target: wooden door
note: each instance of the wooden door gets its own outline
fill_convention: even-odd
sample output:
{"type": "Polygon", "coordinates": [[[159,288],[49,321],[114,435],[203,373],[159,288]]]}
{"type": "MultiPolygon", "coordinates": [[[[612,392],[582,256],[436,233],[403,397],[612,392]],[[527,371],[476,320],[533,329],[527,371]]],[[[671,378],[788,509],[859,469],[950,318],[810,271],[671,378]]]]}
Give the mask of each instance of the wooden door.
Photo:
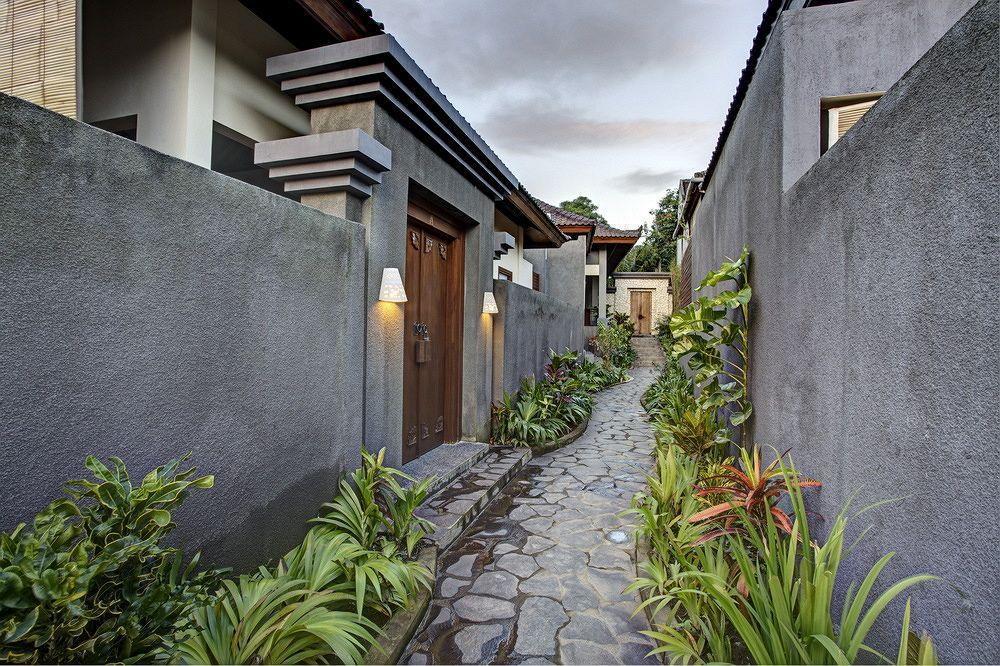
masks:
{"type": "Polygon", "coordinates": [[[460,308],[455,306],[456,280],[460,278],[461,259],[458,240],[439,229],[425,226],[412,219],[407,228],[407,249],[405,269],[405,288],[408,298],[404,310],[404,362],[403,461],[407,462],[433,449],[446,441],[453,441],[458,438],[457,407],[460,398],[460,374],[455,378],[456,350],[460,355],[460,308]]]}
{"type": "Polygon", "coordinates": [[[630,308],[631,318],[635,326],[635,331],[636,335],[651,335],[651,313],[652,291],[636,291],[634,290],[630,292],[630,308]]]}

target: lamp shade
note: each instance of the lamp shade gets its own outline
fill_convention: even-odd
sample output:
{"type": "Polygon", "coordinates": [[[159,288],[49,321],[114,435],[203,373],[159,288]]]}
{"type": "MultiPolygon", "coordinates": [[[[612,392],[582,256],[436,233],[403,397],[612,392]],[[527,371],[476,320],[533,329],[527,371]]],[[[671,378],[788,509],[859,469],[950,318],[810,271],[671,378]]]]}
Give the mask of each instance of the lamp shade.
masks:
{"type": "Polygon", "coordinates": [[[493,292],[484,292],[483,305],[483,314],[497,314],[499,311],[493,292]]]}
{"type": "Polygon", "coordinates": [[[406,302],[407,298],[398,268],[384,268],[380,287],[379,298],[380,301],[399,303],[406,302]]]}

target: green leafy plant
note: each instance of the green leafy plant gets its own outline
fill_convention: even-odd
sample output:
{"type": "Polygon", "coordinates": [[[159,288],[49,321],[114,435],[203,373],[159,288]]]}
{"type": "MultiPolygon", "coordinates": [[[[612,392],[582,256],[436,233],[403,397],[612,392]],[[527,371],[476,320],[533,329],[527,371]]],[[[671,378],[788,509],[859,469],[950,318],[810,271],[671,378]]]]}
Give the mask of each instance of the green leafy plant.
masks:
{"type": "Polygon", "coordinates": [[[306,581],[286,576],[266,577],[242,576],[235,581],[224,581],[224,591],[218,604],[197,610],[194,620],[201,629],[180,646],[180,656],[186,664],[280,664],[325,663],[332,654],[342,663],[359,664],[368,646],[374,642],[379,630],[372,621],[349,610],[336,610],[337,606],[355,601],[351,594],[334,590],[316,591],[306,581]]]}
{"type": "Polygon", "coordinates": [[[68,482],[66,487],[69,498],[54,501],[35,517],[31,530],[21,523],[12,533],[0,535],[0,660],[23,662],[147,662],[168,659],[174,651],[174,636],[186,630],[192,611],[210,602],[220,571],[196,571],[197,555],[185,566],[181,551],[160,543],[175,526],[172,516],[191,490],[212,487],[213,476],[195,477],[195,468],[180,469],[187,455],[150,472],[134,486],[122,460],[112,457],[109,467],[91,455],[85,464],[95,478],[68,482]]]}
{"type": "Polygon", "coordinates": [[[696,405],[685,410],[673,420],[658,420],[653,427],[658,442],[667,442],[677,445],[683,452],[697,460],[707,457],[717,460],[724,457],[732,443],[727,430],[718,424],[714,411],[696,405]]]}
{"type": "Polygon", "coordinates": [[[793,534],[792,520],[776,503],[792,489],[821,486],[821,482],[803,477],[797,473],[784,467],[780,455],[766,467],[762,467],[760,447],[754,447],[750,450],[740,449],[741,467],[723,465],[719,474],[703,479],[713,484],[700,486],[695,494],[701,497],[714,496],[719,502],[689,517],[692,523],[710,521],[717,524],[717,528],[705,534],[701,540],[706,541],[728,534],[736,534],[752,524],[755,532],[761,532],[767,522],[773,521],[777,528],[787,534],[793,534]]]}
{"type": "MultiPolygon", "coordinates": [[[[836,518],[826,542],[821,545],[811,540],[804,503],[794,467],[780,465],[795,515],[794,527],[796,538],[783,536],[772,513],[767,513],[763,534],[757,530],[758,524],[744,511],[740,512],[743,535],[729,538],[729,546],[746,591],[737,593],[727,580],[706,572],[701,577],[711,583],[704,589],[723,610],[755,663],[855,664],[861,653],[889,661],[865,642],[872,627],[893,600],[910,587],[936,578],[925,574],[911,576],[891,584],[879,595],[872,594],[879,577],[894,554],[890,552],[878,560],[858,586],[851,584],[844,595],[841,614],[836,622],[832,614],[838,574],[844,555],[845,535],[848,524],[846,509],[836,518]]],[[[901,652],[906,650],[908,636],[904,631],[901,652]]]]}
{"type": "Polygon", "coordinates": [[[598,355],[605,359],[614,366],[624,368],[632,368],[638,355],[630,340],[634,334],[634,324],[627,315],[620,313],[614,313],[607,321],[599,324],[595,338],[595,349],[598,355]]]}
{"type": "Polygon", "coordinates": [[[719,269],[708,274],[697,289],[698,291],[731,281],[734,286],[713,296],[703,296],[675,314],[669,323],[673,338],[672,354],[679,359],[685,359],[699,389],[699,402],[705,408],[730,407],[729,423],[738,427],[753,415],[749,392],[750,350],[749,330],[752,290],[749,281],[750,253],[745,246],[739,259],[726,261],[719,269]],[[727,349],[738,356],[735,360],[726,359],[725,353],[727,349]]]}
{"type": "Polygon", "coordinates": [[[505,393],[502,399],[492,407],[492,441],[497,444],[521,446],[536,446],[555,440],[589,417],[594,405],[593,393],[628,378],[624,370],[605,363],[595,363],[580,358],[576,351],[567,351],[560,354],[553,353],[541,381],[529,376],[523,379],[519,390],[513,394],[505,393]]]}
{"type": "Polygon", "coordinates": [[[188,663],[329,663],[333,658],[342,663],[358,663],[379,634],[381,625],[398,609],[406,606],[421,588],[431,589],[432,572],[411,557],[417,544],[433,527],[414,512],[427,496],[431,479],[419,482],[384,464],[384,448],[375,454],[362,450],[362,466],[341,481],[339,495],[324,506],[326,510],[303,540],[272,568],[261,567],[257,573],[226,582],[216,603],[195,613],[194,627],[180,647],[180,658],[188,663]]]}

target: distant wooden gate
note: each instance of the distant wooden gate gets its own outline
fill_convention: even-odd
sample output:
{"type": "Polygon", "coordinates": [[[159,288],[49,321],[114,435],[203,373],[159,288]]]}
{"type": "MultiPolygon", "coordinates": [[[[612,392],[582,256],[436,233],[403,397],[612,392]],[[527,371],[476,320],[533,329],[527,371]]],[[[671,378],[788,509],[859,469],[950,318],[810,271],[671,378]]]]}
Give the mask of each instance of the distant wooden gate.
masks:
{"type": "Polygon", "coordinates": [[[463,279],[463,243],[460,231],[445,220],[411,205],[407,228],[407,249],[405,271],[405,288],[408,299],[404,309],[404,343],[403,461],[408,462],[447,441],[457,441],[460,431],[461,372],[463,279]]]}
{"type": "Polygon", "coordinates": [[[632,321],[635,326],[635,335],[651,335],[651,323],[652,291],[630,290],[630,313],[632,321]]]}

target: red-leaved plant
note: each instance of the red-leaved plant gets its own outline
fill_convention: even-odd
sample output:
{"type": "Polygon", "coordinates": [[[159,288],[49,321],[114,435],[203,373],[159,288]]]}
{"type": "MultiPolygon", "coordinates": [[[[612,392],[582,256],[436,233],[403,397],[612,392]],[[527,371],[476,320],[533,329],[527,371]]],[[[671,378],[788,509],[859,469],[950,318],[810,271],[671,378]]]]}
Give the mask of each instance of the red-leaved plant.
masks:
{"type": "Polygon", "coordinates": [[[723,501],[690,516],[689,523],[708,521],[719,524],[718,528],[710,530],[697,539],[693,545],[700,545],[724,535],[735,534],[741,530],[739,516],[742,511],[762,532],[765,528],[767,512],[771,514],[778,529],[788,534],[793,532],[792,520],[776,505],[782,496],[788,493],[789,483],[798,488],[819,487],[821,483],[781,468],[779,464],[788,451],[777,457],[770,465],[762,469],[760,447],[754,446],[751,450],[741,449],[741,469],[731,465],[721,465],[722,473],[705,478],[713,485],[699,486],[694,494],[699,497],[712,497],[723,501]]]}

